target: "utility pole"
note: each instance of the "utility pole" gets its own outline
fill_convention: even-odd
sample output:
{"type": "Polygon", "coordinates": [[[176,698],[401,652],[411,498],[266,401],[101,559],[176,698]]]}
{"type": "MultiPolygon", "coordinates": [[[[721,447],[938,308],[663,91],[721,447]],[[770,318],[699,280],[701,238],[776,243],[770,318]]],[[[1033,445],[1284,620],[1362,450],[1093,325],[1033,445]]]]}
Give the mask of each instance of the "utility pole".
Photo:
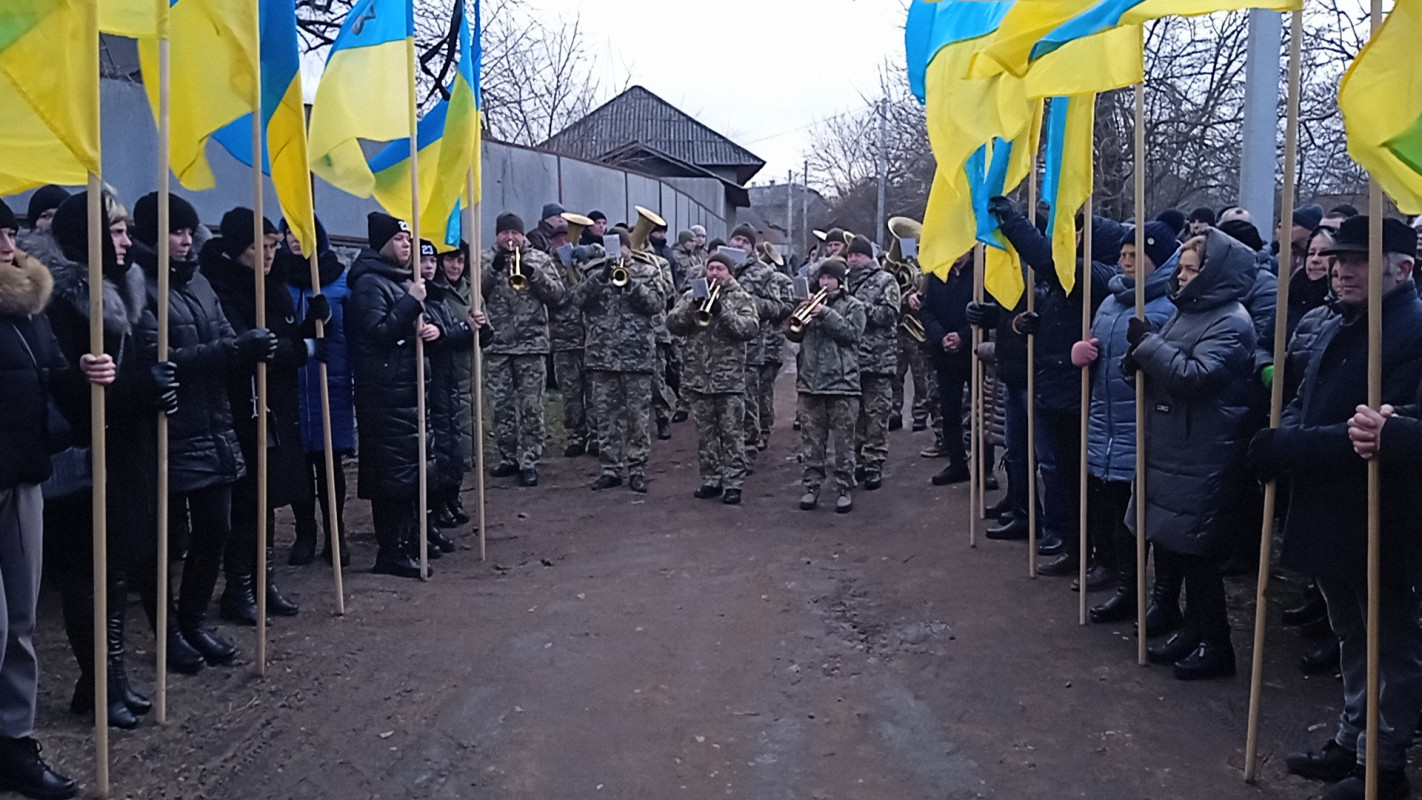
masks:
{"type": "Polygon", "coordinates": [[[1239,193],[1237,202],[1250,212],[1261,235],[1267,237],[1272,233],[1277,193],[1276,187],[1278,112],[1280,92],[1280,54],[1282,42],[1282,16],[1279,12],[1253,8],[1249,13],[1249,23],[1245,71],[1246,77],[1239,193]]]}
{"type": "Polygon", "coordinates": [[[795,250],[794,227],[794,214],[793,191],[794,187],[793,170],[788,170],[786,188],[787,192],[786,241],[786,251],[783,255],[788,262],[795,250]]]}
{"type": "Polygon", "coordinates": [[[878,104],[879,117],[878,130],[878,180],[877,203],[875,230],[873,241],[878,242],[882,248],[885,223],[886,182],[888,167],[888,162],[886,149],[887,129],[887,98],[880,100],[878,104]]]}
{"type": "Polygon", "coordinates": [[[804,244],[805,245],[807,254],[814,244],[811,240],[813,236],[810,224],[809,212],[808,159],[804,159],[802,176],[803,180],[802,199],[802,208],[804,244]]]}

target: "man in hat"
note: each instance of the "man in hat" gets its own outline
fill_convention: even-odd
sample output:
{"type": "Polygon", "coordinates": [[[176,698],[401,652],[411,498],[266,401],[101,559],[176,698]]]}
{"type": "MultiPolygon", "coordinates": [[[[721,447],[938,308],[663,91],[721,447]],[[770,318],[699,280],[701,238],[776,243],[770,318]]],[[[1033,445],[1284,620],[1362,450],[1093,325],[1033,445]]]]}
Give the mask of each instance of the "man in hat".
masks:
{"type": "Polygon", "coordinates": [[[781,294],[774,277],[774,268],[757,257],[756,250],[757,233],[748,225],[742,224],[733,230],[727,245],[745,252],[745,260],[735,271],[736,281],[755,299],[762,332],[747,346],[745,418],[744,430],[748,461],[753,465],[761,435],[759,412],[763,367],[770,362],[769,346],[777,334],[775,329],[783,323],[793,309],[792,298],[781,294]]]}
{"type": "MultiPolygon", "coordinates": [[[[582,309],[569,302],[569,296],[565,294],[564,302],[548,310],[554,378],[563,398],[564,456],[572,459],[588,452],[590,442],[588,404],[590,395],[584,362],[585,344],[585,329],[582,309]]],[[[553,253],[563,288],[570,293],[583,279],[588,262],[602,258],[603,251],[600,238],[596,243],[560,248],[553,253]]],[[[587,241],[586,234],[581,241],[587,241]]]]}
{"type": "Polygon", "coordinates": [[[1290,226],[1286,230],[1282,220],[1276,232],[1276,240],[1279,244],[1280,262],[1288,262],[1290,274],[1302,267],[1307,255],[1307,243],[1313,232],[1322,222],[1325,210],[1320,205],[1311,203],[1300,206],[1294,210],[1290,226]],[[1287,245],[1288,251],[1283,250],[1287,245]]]}
{"type": "MultiPolygon", "coordinates": [[[[685,292],[692,279],[704,276],[704,265],[706,260],[703,252],[698,252],[696,242],[698,236],[691,230],[681,230],[678,235],[676,246],[671,250],[674,261],[674,273],[678,282],[676,288],[677,293],[685,292]]],[[[671,421],[677,423],[685,421],[689,416],[688,397],[679,390],[675,409],[671,421]]],[[[675,359],[675,368],[678,375],[684,370],[681,351],[683,338],[673,333],[672,355],[675,359]]]]}
{"type": "Polygon", "coordinates": [[[1201,235],[1216,224],[1216,215],[1213,209],[1201,206],[1193,210],[1188,219],[1189,236],[1201,235]]]}
{"type": "Polygon", "coordinates": [[[1279,428],[1259,431],[1250,443],[1249,465],[1260,479],[1286,478],[1290,493],[1280,565],[1311,575],[1325,598],[1331,626],[1339,641],[1344,701],[1336,734],[1321,750],[1287,756],[1288,771],[1313,779],[1339,782],[1324,796],[1329,800],[1363,799],[1363,766],[1367,747],[1375,747],[1380,774],[1378,798],[1408,797],[1406,758],[1422,711],[1422,638],[1408,565],[1417,556],[1419,504],[1414,470],[1404,468],[1416,454],[1393,445],[1392,408],[1416,402],[1422,370],[1422,308],[1413,279],[1417,238],[1405,224],[1388,218],[1383,224],[1383,263],[1369,265],[1369,218],[1357,215],[1343,222],[1327,255],[1336,256],[1334,285],[1341,313],[1324,322],[1309,352],[1305,379],[1297,397],[1286,407],[1279,428]],[[1381,661],[1380,728],[1377,742],[1364,740],[1367,678],[1368,536],[1368,478],[1365,458],[1382,457],[1382,482],[1381,661]],[[1383,414],[1368,410],[1368,298],[1374,281],[1382,293],[1383,414]]]}
{"type": "Polygon", "coordinates": [[[602,246],[603,236],[607,233],[608,225],[606,214],[598,210],[588,212],[587,217],[592,220],[592,224],[584,230],[580,242],[572,244],[587,246],[592,245],[602,246]]]}
{"type": "Polygon", "coordinates": [[[698,224],[691,227],[691,231],[694,237],[692,252],[704,260],[707,256],[708,251],[707,240],[707,232],[704,226],[698,224]]]}
{"type": "Polygon", "coordinates": [[[557,228],[561,225],[565,233],[567,229],[566,221],[562,216],[565,210],[558,202],[551,202],[543,205],[540,221],[534,231],[528,233],[526,237],[528,243],[533,249],[546,253],[551,253],[553,240],[557,228]]]}
{"type": "MultiPolygon", "coordinates": [[[[548,311],[563,302],[565,290],[550,258],[525,237],[522,219],[508,211],[496,218],[496,245],[482,253],[481,291],[486,303],[485,313],[492,332],[489,345],[485,349],[485,381],[493,397],[494,429],[499,461],[491,473],[495,478],[517,475],[521,486],[536,487],[545,434],[544,416],[547,358],[551,350],[548,320],[548,311]],[[526,283],[524,289],[515,288],[515,265],[526,283]]],[[[544,210],[557,209],[551,215],[561,221],[562,208],[552,203],[544,210]]]]}
{"type": "Polygon", "coordinates": [[[865,237],[856,237],[848,246],[848,291],[864,306],[865,326],[860,343],[858,360],[861,394],[860,409],[856,426],[856,480],[861,480],[865,489],[872,491],[882,486],[884,465],[888,455],[888,427],[893,398],[892,383],[897,371],[897,334],[900,312],[900,294],[897,280],[880,267],[874,256],[872,243],[865,237]]]}

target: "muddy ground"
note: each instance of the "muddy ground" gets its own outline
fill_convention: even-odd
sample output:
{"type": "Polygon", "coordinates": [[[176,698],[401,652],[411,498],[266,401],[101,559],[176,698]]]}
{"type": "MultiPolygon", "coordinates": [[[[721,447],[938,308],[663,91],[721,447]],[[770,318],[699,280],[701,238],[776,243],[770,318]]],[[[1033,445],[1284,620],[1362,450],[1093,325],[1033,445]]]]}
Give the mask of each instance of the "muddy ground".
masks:
{"type": "MultiPolygon", "coordinates": [[[[596,470],[593,458],[563,459],[554,441],[536,490],[490,480],[488,561],[468,549],[438,561],[430,583],[371,576],[373,549],[366,503],[349,503],[355,565],[347,574],[347,615],[336,618],[330,568],[280,566],[279,583],[303,604],[299,618],[273,620],[266,677],[244,665],[170,678],[170,722],[113,732],[113,796],[143,798],[710,798],[1005,798],[1307,798],[1321,788],[1282,774],[1287,749],[1324,741],[1338,712],[1339,685],[1333,677],[1305,679],[1293,665],[1304,644],[1294,632],[1271,627],[1258,787],[1242,783],[1253,580],[1231,585],[1240,678],[1197,684],[1178,683],[1166,669],[1138,667],[1130,624],[1081,628],[1067,579],[1028,579],[1024,543],[967,542],[967,489],[928,484],[941,462],[918,457],[930,434],[895,431],[886,488],[857,494],[854,513],[800,512],[789,376],[781,376],[779,425],[739,508],[696,500],[695,430],[676,425],[671,442],[654,442],[650,494],[587,491],[596,470]]],[[[91,783],[93,764],[88,726],[66,712],[75,669],[64,645],[56,599],[47,590],[42,609],[40,735],[54,761],[91,783]]],[[[152,640],[145,632],[132,637],[137,684],[152,687],[152,640]]],[[[252,634],[224,626],[251,657],[252,634]]],[[[1278,583],[1276,605],[1295,597],[1297,588],[1278,583]]]]}

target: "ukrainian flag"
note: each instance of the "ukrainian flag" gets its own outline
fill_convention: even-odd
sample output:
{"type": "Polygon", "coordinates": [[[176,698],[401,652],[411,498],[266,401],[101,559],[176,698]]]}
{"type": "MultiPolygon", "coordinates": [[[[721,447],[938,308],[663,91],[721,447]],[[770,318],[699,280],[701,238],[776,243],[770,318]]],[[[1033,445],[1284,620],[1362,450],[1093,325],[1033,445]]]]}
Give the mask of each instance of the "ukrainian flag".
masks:
{"type": "Polygon", "coordinates": [[[1050,208],[1047,233],[1052,242],[1053,260],[1060,283],[1068,294],[1073,290],[1076,277],[1076,237],[1075,216],[1090,196],[1093,186],[1093,138],[1095,94],[1053,97],[1048,100],[1048,106],[1042,200],[1050,208]]]}
{"type": "Polygon", "coordinates": [[[1338,103],[1344,119],[1350,156],[1367,170],[1405,214],[1422,214],[1422,82],[1419,78],[1416,51],[1422,32],[1422,7],[1414,0],[1399,0],[1377,33],[1356,58],[1340,85],[1338,103]]]}
{"type": "MultiPolygon", "coordinates": [[[[422,118],[417,127],[418,160],[420,179],[422,229],[431,240],[457,247],[462,237],[461,215],[469,170],[474,169],[474,186],[477,194],[480,186],[479,166],[481,121],[481,96],[479,78],[482,51],[479,43],[481,30],[478,0],[473,3],[473,35],[465,13],[465,3],[461,0],[455,4],[455,27],[458,32],[458,67],[447,97],[422,118]]],[[[371,160],[370,166],[375,178],[374,197],[390,214],[403,217],[411,210],[409,140],[394,141],[371,160]]],[[[468,202],[478,202],[478,194],[468,202]]]]}
{"type": "Polygon", "coordinates": [[[134,38],[158,36],[160,23],[158,11],[159,0],[103,0],[99,4],[99,27],[102,32],[134,38]]]}
{"type": "MultiPolygon", "coordinates": [[[[219,129],[257,109],[262,100],[259,83],[259,13],[254,3],[231,0],[172,0],[169,13],[171,74],[170,87],[170,163],[181,185],[196,191],[215,187],[215,179],[205,156],[206,143],[219,129]]],[[[139,39],[140,61],[150,102],[156,117],[158,108],[158,41],[150,36],[139,39]]]]}
{"type": "Polygon", "coordinates": [[[0,5],[0,131],[0,195],[11,194],[48,183],[73,185],[85,183],[89,174],[100,172],[98,21],[96,5],[92,0],[4,0],[0,5]]]}
{"type": "Polygon", "coordinates": [[[409,83],[414,32],[413,9],[410,0],[357,0],[349,11],[330,52],[312,109],[309,131],[310,164],[312,171],[335,187],[358,197],[371,197],[377,182],[359,140],[388,141],[409,137],[409,83]]]}
{"type": "MultiPolygon", "coordinates": [[[[300,56],[294,0],[259,0],[262,128],[263,132],[262,169],[271,178],[285,218],[300,242],[304,253],[314,253],[317,247],[313,201],[308,162],[303,92],[300,74],[300,56]]],[[[254,154],[251,113],[215,132],[214,139],[243,164],[251,167],[254,154]]]]}

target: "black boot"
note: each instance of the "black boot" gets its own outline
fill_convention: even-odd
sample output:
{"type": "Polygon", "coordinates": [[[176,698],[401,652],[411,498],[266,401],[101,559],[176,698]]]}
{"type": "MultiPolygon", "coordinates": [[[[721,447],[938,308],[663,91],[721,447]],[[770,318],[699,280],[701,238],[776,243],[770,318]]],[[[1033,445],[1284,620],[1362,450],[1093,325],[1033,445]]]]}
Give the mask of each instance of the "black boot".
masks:
{"type": "Polygon", "coordinates": [[[220,599],[219,614],[221,619],[241,625],[255,627],[258,619],[258,611],[252,572],[246,567],[230,566],[227,572],[225,587],[220,599]]]}
{"type": "MultiPolygon", "coordinates": [[[[347,544],[346,531],[342,514],[338,526],[338,542],[340,553],[340,563],[343,568],[349,566],[351,562],[351,555],[347,544]]],[[[324,534],[324,543],[321,553],[321,557],[328,565],[332,563],[332,546],[329,526],[326,526],[324,534]]]]}
{"type": "MultiPolygon", "coordinates": [[[[151,710],[152,704],[150,700],[137,692],[131,687],[125,668],[125,610],[126,585],[119,579],[117,597],[111,596],[108,624],[108,655],[111,673],[116,670],[118,682],[118,694],[129,711],[137,717],[146,714],[151,710]]],[[[113,683],[114,674],[110,675],[113,683]]]]}
{"type": "Polygon", "coordinates": [[[1172,665],[1184,659],[1198,648],[1200,644],[1200,634],[1183,628],[1174,633],[1165,641],[1147,648],[1147,658],[1150,663],[1161,665],[1172,665]]]}
{"type": "Polygon", "coordinates": [[[169,669],[177,673],[189,675],[196,674],[205,666],[206,662],[201,653],[194,649],[181,634],[177,626],[170,617],[167,636],[167,664],[169,669]]]}
{"type": "Polygon", "coordinates": [[[1236,673],[1236,660],[1232,644],[1227,640],[1220,642],[1203,641],[1192,653],[1174,664],[1175,678],[1182,680],[1203,680],[1228,677],[1233,677],[1236,673]]]}
{"type": "Polygon", "coordinates": [[[292,504],[295,521],[295,531],[296,537],[289,554],[288,564],[292,566],[303,566],[311,564],[314,560],[316,547],[316,522],[315,517],[316,511],[315,502],[307,504],[292,504]]]}
{"type": "Polygon", "coordinates": [[[299,611],[298,605],[283,594],[274,583],[273,549],[268,548],[267,553],[266,586],[266,609],[269,614],[284,617],[296,616],[299,611]]]}
{"type": "MultiPolygon", "coordinates": [[[[66,631],[75,657],[80,669],[80,677],[76,683],[70,706],[71,713],[88,714],[94,710],[95,696],[93,614],[93,588],[76,581],[66,586],[63,598],[63,612],[66,631]]],[[[125,729],[135,728],[138,720],[123,702],[122,682],[115,681],[114,654],[110,651],[104,677],[108,686],[107,717],[109,726],[125,729]]],[[[108,646],[112,647],[115,605],[122,614],[123,583],[110,576],[108,590],[110,612],[106,625],[108,646]]],[[[120,648],[122,643],[120,622],[120,648]]]]}
{"type": "Polygon", "coordinates": [[[238,654],[237,648],[214,632],[204,626],[203,621],[200,617],[195,619],[180,620],[179,627],[182,633],[182,638],[197,652],[201,655],[207,665],[218,666],[231,664],[238,654]]]}
{"type": "Polygon", "coordinates": [[[379,546],[375,563],[372,569],[372,573],[407,578],[420,578],[422,574],[418,557],[412,558],[408,546],[406,529],[411,526],[412,520],[392,530],[376,530],[379,546]]]}
{"type": "Polygon", "coordinates": [[[1091,608],[1088,613],[1090,620],[1094,623],[1113,623],[1132,619],[1136,616],[1137,606],[1137,598],[1135,586],[1133,582],[1129,584],[1124,583],[1101,604],[1091,608]]]}
{"type": "Polygon", "coordinates": [[[460,526],[469,524],[471,519],[463,505],[459,492],[455,491],[447,504],[450,515],[454,520],[456,524],[460,526]]]}
{"type": "Polygon", "coordinates": [[[1178,574],[1169,566],[1164,566],[1157,560],[1155,572],[1155,580],[1151,588],[1145,623],[1145,635],[1149,638],[1165,635],[1179,629],[1184,620],[1179,605],[1179,598],[1184,577],[1178,574]]]}
{"type": "Polygon", "coordinates": [[[1303,601],[1297,606],[1286,609],[1281,613],[1282,623],[1286,626],[1300,626],[1326,617],[1327,607],[1322,595],[1315,586],[1311,585],[1303,601]]]}
{"type": "Polygon", "coordinates": [[[79,788],[75,781],[54,771],[41,756],[41,747],[35,739],[27,737],[13,739],[0,737],[0,791],[11,791],[36,800],[65,800],[77,796],[79,788]]]}

